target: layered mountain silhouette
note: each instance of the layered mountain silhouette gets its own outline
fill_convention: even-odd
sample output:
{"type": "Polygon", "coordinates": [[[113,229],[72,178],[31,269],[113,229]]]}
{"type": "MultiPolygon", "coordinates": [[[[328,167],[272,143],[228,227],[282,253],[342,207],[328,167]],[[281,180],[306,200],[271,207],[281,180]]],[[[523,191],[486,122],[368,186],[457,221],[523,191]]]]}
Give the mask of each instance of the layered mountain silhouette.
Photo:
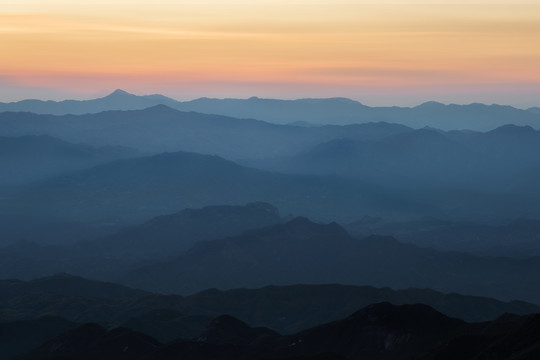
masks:
{"type": "Polygon", "coordinates": [[[73,144],[45,135],[40,136],[6,137],[0,137],[0,168],[4,169],[0,175],[0,186],[17,185],[41,180],[74,171],[92,167],[96,165],[123,158],[132,157],[139,155],[135,150],[118,147],[97,148],[82,144],[73,144]]]}
{"type": "Polygon", "coordinates": [[[446,105],[430,101],[414,108],[370,107],[345,98],[285,100],[263,99],[202,99],[180,102],[160,95],[138,96],[119,90],[103,98],[85,101],[0,103],[0,238],[0,286],[0,357],[27,359],[352,359],[536,359],[539,355],[539,319],[540,289],[539,227],[540,207],[540,114],[537,108],[523,110],[501,105],[446,105]]]}
{"type": "Polygon", "coordinates": [[[272,202],[283,214],[300,213],[315,218],[340,219],[344,216],[352,221],[351,214],[358,214],[370,209],[387,214],[408,213],[412,216],[421,212],[422,206],[413,200],[402,199],[399,195],[378,186],[359,181],[328,177],[304,176],[276,174],[243,167],[219,157],[181,152],[176,152],[141,158],[121,160],[36,184],[0,203],[1,212],[9,214],[46,215],[74,220],[87,221],[110,218],[121,218],[140,221],[166,213],[172,213],[184,208],[194,208],[219,204],[243,204],[256,201],[272,202]]]}
{"type": "Polygon", "coordinates": [[[41,115],[25,112],[8,112],[0,113],[0,135],[7,136],[48,135],[67,141],[77,143],[82,142],[97,146],[124,146],[138,149],[148,153],[157,153],[169,151],[191,151],[206,154],[215,154],[234,159],[250,157],[269,157],[296,153],[319,143],[336,138],[347,137],[358,139],[377,139],[410,130],[407,126],[384,123],[369,123],[356,125],[309,127],[278,125],[260,121],[199,113],[178,111],[164,105],[158,105],[143,110],[123,111],[108,111],[94,114],[57,116],[49,115],[41,115]]]}
{"type": "Polygon", "coordinates": [[[518,125],[528,125],[538,128],[539,120],[536,113],[507,106],[495,105],[487,105],[475,103],[467,105],[446,105],[435,102],[428,102],[412,108],[404,107],[369,107],[353,100],[341,98],[286,100],[262,99],[256,97],[244,100],[234,99],[200,99],[189,102],[183,103],[181,109],[246,118],[254,118],[266,121],[280,123],[288,123],[296,121],[302,121],[321,124],[345,124],[383,121],[400,124],[416,128],[428,126],[446,130],[454,130],[465,129],[485,131],[510,123],[518,125]]]}
{"type": "Polygon", "coordinates": [[[292,335],[282,336],[268,329],[252,327],[230,316],[217,317],[202,335],[194,340],[180,339],[163,344],[144,334],[125,328],[106,329],[96,324],[86,324],[57,336],[25,355],[20,359],[93,359],[97,357],[104,359],[228,359],[279,358],[296,359],[449,359],[481,359],[486,358],[509,359],[531,359],[538,354],[538,317],[509,317],[483,324],[470,324],[454,318],[450,318],[425,305],[417,304],[396,306],[388,303],[377,303],[364,308],[341,320],[321,325],[292,335]]]}
{"type": "Polygon", "coordinates": [[[135,110],[142,109],[162,104],[172,106],[177,103],[175,100],[159,95],[138,96],[119,89],[104,97],[90,100],[68,100],[56,102],[57,101],[25,100],[17,102],[7,103],[0,103],[0,111],[29,112],[40,114],[63,115],[72,114],[81,114],[94,113],[111,110],[135,110]]]}
{"type": "MultiPolygon", "coordinates": [[[[276,224],[282,222],[277,209],[266,203],[251,203],[245,206],[211,206],[200,209],[186,209],[171,215],[164,215],[148,220],[141,225],[124,228],[115,234],[90,240],[60,244],[41,244],[29,241],[20,241],[7,246],[0,250],[1,263],[0,268],[0,276],[26,279],[65,271],[98,278],[110,278],[137,266],[149,260],[157,260],[175,256],[188,249],[199,241],[237,235],[247,230],[276,224]]],[[[58,235],[53,226],[52,232],[58,235]]]]}
{"type": "Polygon", "coordinates": [[[523,110],[508,106],[479,104],[461,105],[446,105],[435,102],[428,102],[415,107],[370,107],[346,98],[311,99],[285,100],[265,99],[254,97],[247,99],[218,99],[204,98],[181,102],[159,95],[136,96],[121,90],[117,90],[106,97],[83,101],[66,100],[58,102],[50,101],[28,100],[12,103],[0,103],[0,111],[24,111],[45,114],[59,115],[96,113],[109,110],[138,110],[162,104],[180,110],[222,115],[241,118],[252,118],[282,124],[301,122],[320,124],[346,124],[384,121],[398,123],[417,128],[428,126],[449,130],[457,129],[490,130],[505,124],[530,125],[538,129],[540,118],[535,108],[523,110]]]}
{"type": "Polygon", "coordinates": [[[333,283],[357,285],[389,286],[395,288],[420,287],[507,299],[520,299],[538,302],[540,297],[533,284],[537,281],[534,275],[540,268],[540,258],[517,259],[481,257],[458,253],[445,253],[401,243],[390,237],[371,236],[361,239],[352,238],[343,228],[334,223],[326,225],[314,223],[305,218],[297,218],[289,222],[264,229],[247,232],[239,236],[199,243],[187,252],[175,259],[148,265],[132,272],[123,279],[126,284],[154,291],[187,294],[209,288],[261,287],[268,284],[285,285],[300,283],[308,284],[333,283]]]}
{"type": "MultiPolygon", "coordinates": [[[[167,192],[171,187],[161,185],[168,180],[166,174],[153,191],[139,191],[122,208],[123,200],[116,201],[114,206],[106,205],[113,211],[99,213],[110,219],[126,217],[133,220],[133,212],[139,213],[138,220],[188,207],[196,207],[221,203],[235,204],[253,201],[271,201],[285,213],[291,212],[327,220],[349,221],[366,214],[391,215],[402,219],[428,215],[463,220],[506,221],[519,217],[540,217],[538,182],[540,165],[535,155],[540,149],[540,133],[529,126],[505,125],[484,133],[468,131],[443,131],[430,128],[415,130],[401,125],[382,123],[342,126],[301,127],[271,124],[259,121],[183,112],[160,105],[149,109],[132,111],[115,111],[79,116],[58,116],[23,113],[0,113],[0,133],[12,136],[47,134],[76,142],[84,141],[94,145],[113,145],[132,146],[151,153],[181,149],[236,158],[242,165],[270,172],[329,177],[324,180],[311,178],[282,180],[281,193],[270,197],[266,191],[256,190],[257,196],[238,195],[238,199],[232,203],[225,194],[218,194],[212,203],[201,195],[197,201],[181,201],[172,206],[166,205],[177,196],[167,192]],[[305,198],[319,197],[321,192],[330,192],[324,196],[333,205],[321,204],[321,209],[338,208],[331,217],[304,203],[305,198]],[[348,194],[365,193],[366,187],[371,187],[372,199],[351,198],[335,192],[335,188],[348,188],[348,194]],[[298,186],[290,184],[306,181],[306,187],[297,190],[298,186]],[[155,208],[156,201],[164,206],[155,208]]],[[[95,221],[96,217],[84,215],[102,206],[81,201],[78,206],[85,209],[74,209],[67,203],[59,213],[55,212],[56,203],[66,197],[74,181],[84,182],[80,195],[99,202],[100,195],[109,197],[106,183],[100,188],[102,195],[87,190],[96,177],[94,170],[112,182],[128,176],[123,185],[125,192],[115,191],[118,195],[131,193],[134,178],[148,178],[149,169],[144,170],[145,176],[136,175],[120,161],[82,174],[70,172],[69,179],[55,179],[67,183],[65,196],[58,194],[46,214],[63,218],[62,210],[76,220],[95,221]],[[125,168],[126,174],[119,174],[125,168]]],[[[26,187],[21,191],[36,199],[36,203],[31,205],[19,197],[10,202],[14,192],[7,193],[3,213],[43,217],[40,203],[41,195],[26,187]]],[[[151,160],[165,166],[179,166],[170,161],[168,165],[162,160],[173,155],[161,154],[153,158],[145,157],[135,161],[149,168],[151,160]]],[[[56,162],[67,163],[62,155],[56,155],[36,166],[22,166],[31,173],[56,162]]],[[[259,172],[259,179],[254,184],[275,183],[278,175],[259,172]]],[[[220,173],[219,164],[208,161],[205,167],[215,167],[214,174],[220,173]]],[[[206,181],[202,181],[199,188],[194,187],[192,193],[198,193],[206,181]]],[[[83,162],[72,162],[73,166],[88,167],[83,162]]],[[[43,192],[50,193],[46,189],[53,181],[42,186],[43,192]]],[[[242,187],[245,192],[260,185],[242,187]]]]}
{"type": "Polygon", "coordinates": [[[359,236],[375,235],[392,236],[402,242],[411,243],[423,247],[431,248],[443,251],[460,251],[485,256],[510,256],[522,258],[540,255],[540,249],[538,240],[540,232],[540,221],[531,219],[517,219],[505,224],[492,224],[438,220],[434,218],[408,222],[388,222],[383,219],[366,216],[364,218],[346,225],[346,229],[352,234],[359,236]]]}
{"type": "Polygon", "coordinates": [[[88,256],[124,259],[129,258],[143,260],[141,259],[163,258],[173,256],[187,250],[200,241],[216,239],[236,235],[248,230],[274,225],[282,221],[277,209],[268,203],[257,202],[241,206],[210,206],[199,209],[186,209],[171,215],[163,215],[144,222],[142,225],[128,228],[108,237],[74,245],[73,253],[88,256]]]}
{"type": "Polygon", "coordinates": [[[447,292],[451,291],[493,297],[506,300],[519,299],[538,302],[539,294],[534,285],[540,262],[537,257],[524,258],[487,257],[425,249],[384,236],[352,237],[341,227],[335,223],[327,225],[314,223],[305,218],[297,218],[284,224],[272,225],[280,221],[275,209],[267,204],[256,203],[245,207],[223,206],[184,211],[175,215],[159,217],[144,224],[98,240],[71,245],[55,246],[41,246],[34,244],[21,244],[0,251],[1,262],[0,271],[3,277],[29,278],[66,271],[94,278],[113,280],[121,279],[124,283],[151,291],[188,294],[210,288],[261,287],[270,284],[280,285],[334,283],[358,285],[389,286],[394,288],[425,287],[447,292]],[[242,225],[234,220],[240,217],[251,219],[242,225]],[[200,237],[189,235],[192,230],[199,233],[200,237]],[[232,233],[226,238],[209,240],[232,233]],[[183,225],[173,223],[180,220],[184,221],[183,225]],[[206,224],[208,229],[198,231],[206,224]],[[261,225],[261,229],[248,230],[261,225]],[[192,243],[192,248],[182,253],[192,243]]]}
{"type": "Polygon", "coordinates": [[[280,333],[294,333],[327,322],[336,320],[370,304],[384,301],[396,304],[425,303],[446,314],[469,321],[486,321],[495,319],[505,313],[528,314],[539,312],[539,306],[521,301],[503,302],[490,298],[441,293],[426,289],[393,290],[389,288],[376,288],[368,286],[317,285],[269,286],[257,289],[235,289],[224,291],[210,289],[188,296],[156,294],[112,283],[96,281],[65,274],[59,274],[30,281],[10,280],[0,280],[2,295],[0,299],[0,323],[38,319],[48,316],[64,318],[74,323],[95,322],[108,326],[128,325],[161,338],[179,337],[183,332],[187,338],[199,336],[213,318],[222,314],[229,314],[253,326],[270,328],[280,333]]]}
{"type": "Polygon", "coordinates": [[[283,287],[272,286],[259,289],[237,289],[224,292],[212,289],[187,297],[154,294],[110,283],[98,282],[64,274],[25,282],[14,280],[0,280],[0,350],[4,356],[18,356],[36,346],[28,358],[59,356],[78,359],[84,358],[83,353],[110,358],[142,355],[146,350],[153,356],[153,351],[170,356],[191,356],[204,359],[207,351],[214,356],[227,354],[230,349],[235,357],[249,347],[248,355],[257,357],[267,353],[277,356],[304,356],[330,352],[344,357],[357,356],[369,352],[401,357],[413,353],[415,348],[433,348],[441,344],[439,340],[452,335],[485,329],[481,333],[500,334],[516,324],[524,324],[529,318],[512,315],[506,321],[492,320],[506,312],[525,314],[538,312],[539,306],[523,302],[504,303],[493,299],[452,294],[447,295],[430,290],[411,289],[397,291],[387,288],[357,287],[334,285],[299,285],[283,287]],[[424,302],[440,309],[447,314],[471,320],[488,320],[492,322],[471,326],[460,320],[448,318],[425,305],[394,306],[387,303],[370,306],[342,320],[338,320],[362,307],[382,301],[389,301],[395,304],[424,302]],[[123,350],[127,345],[133,352],[123,350]]]}
{"type": "Polygon", "coordinates": [[[529,127],[519,127],[512,125],[507,125],[485,133],[461,132],[444,132],[434,129],[423,129],[396,134],[377,140],[354,140],[350,138],[335,139],[318,145],[298,155],[269,159],[255,159],[245,162],[245,164],[269,170],[291,173],[312,174],[332,174],[378,181],[394,185],[406,182],[420,186],[458,186],[472,188],[486,187],[492,190],[507,190],[515,175],[521,172],[538,166],[538,160],[535,155],[540,149],[540,133],[529,127]]]}
{"type": "MultiPolygon", "coordinates": [[[[166,224],[176,216],[158,218],[145,224],[99,240],[74,245],[48,246],[29,245],[4,249],[0,253],[1,261],[0,272],[3,277],[29,278],[61,271],[66,271],[95,278],[122,281],[131,285],[153,291],[187,294],[214,287],[224,289],[242,287],[260,287],[270,284],[280,285],[334,283],[359,285],[390,286],[395,288],[422,287],[493,297],[507,300],[520,299],[538,302],[539,295],[534,285],[540,261],[537,257],[525,258],[487,257],[425,249],[399,242],[391,237],[373,236],[362,238],[353,238],[338,224],[324,225],[313,223],[304,218],[297,218],[287,223],[271,226],[272,221],[280,221],[270,206],[262,204],[254,204],[244,207],[215,207],[195,211],[196,216],[207,216],[209,229],[215,224],[214,232],[207,230],[194,246],[186,252],[181,251],[188,245],[181,235],[201,226],[197,219],[188,221],[184,226],[152,226],[152,224],[166,224]],[[245,229],[221,227],[216,214],[234,214],[254,210],[251,219],[269,223],[266,227],[217,240],[203,240],[218,237],[226,230],[243,231],[251,228],[247,222],[245,229]],[[138,230],[145,236],[137,239],[138,230]],[[152,244],[159,249],[153,251],[152,244]]],[[[176,214],[185,220],[190,211],[176,214]]]]}
{"type": "Polygon", "coordinates": [[[462,332],[466,332],[471,327],[461,320],[450,318],[425,305],[420,304],[396,306],[389,303],[379,303],[367,307],[344,319],[312,328],[291,336],[290,341],[290,352],[297,355],[312,355],[329,352],[341,355],[351,359],[374,358],[405,359],[414,357],[432,345],[453,337],[462,332]]]}

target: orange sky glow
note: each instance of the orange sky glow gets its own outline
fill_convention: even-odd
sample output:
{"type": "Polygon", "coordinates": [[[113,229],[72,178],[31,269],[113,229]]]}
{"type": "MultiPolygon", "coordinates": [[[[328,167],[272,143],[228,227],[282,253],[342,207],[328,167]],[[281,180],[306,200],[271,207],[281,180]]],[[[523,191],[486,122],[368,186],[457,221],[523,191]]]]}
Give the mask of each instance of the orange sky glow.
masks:
{"type": "Polygon", "coordinates": [[[253,96],[287,98],[343,96],[376,105],[408,105],[430,100],[464,103],[476,101],[505,103],[520,106],[540,106],[540,1],[373,1],[261,0],[243,1],[121,0],[99,1],[75,0],[9,0],[0,5],[0,102],[32,97],[47,99],[96,97],[118,88],[139,94],[160,93],[180,99],[189,99],[202,96],[223,97],[246,97],[253,96]]]}

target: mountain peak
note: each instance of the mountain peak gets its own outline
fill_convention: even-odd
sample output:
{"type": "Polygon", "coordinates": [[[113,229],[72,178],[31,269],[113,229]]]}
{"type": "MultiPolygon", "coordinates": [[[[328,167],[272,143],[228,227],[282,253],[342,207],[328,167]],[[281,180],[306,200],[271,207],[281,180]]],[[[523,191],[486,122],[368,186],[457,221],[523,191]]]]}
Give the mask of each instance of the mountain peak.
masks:
{"type": "Polygon", "coordinates": [[[156,111],[163,112],[175,113],[179,113],[180,111],[177,110],[172,108],[172,107],[162,104],[156,104],[158,105],[151,106],[143,110],[145,111],[149,111],[156,112],[156,111]]]}
{"type": "Polygon", "coordinates": [[[525,134],[534,133],[536,132],[532,127],[527,125],[525,126],[521,126],[513,124],[507,124],[499,127],[489,132],[490,133],[495,133],[516,134],[525,134]]]}
{"type": "Polygon", "coordinates": [[[429,109],[434,110],[439,109],[444,107],[446,106],[442,103],[435,101],[428,101],[416,106],[416,108],[421,109],[429,109]]]}
{"type": "Polygon", "coordinates": [[[134,96],[136,96],[125,91],[120,89],[117,89],[115,90],[107,96],[106,97],[106,98],[117,97],[134,96]]]}

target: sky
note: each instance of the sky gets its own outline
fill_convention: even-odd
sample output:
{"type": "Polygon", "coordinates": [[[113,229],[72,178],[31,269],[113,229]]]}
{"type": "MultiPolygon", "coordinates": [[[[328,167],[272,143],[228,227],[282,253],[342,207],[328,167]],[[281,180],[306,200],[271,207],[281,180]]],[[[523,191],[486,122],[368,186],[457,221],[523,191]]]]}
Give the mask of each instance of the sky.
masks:
{"type": "Polygon", "coordinates": [[[258,96],[267,98],[346,97],[371,105],[413,105],[432,100],[448,103],[499,103],[521,107],[540,106],[540,1],[501,0],[491,1],[400,1],[243,0],[229,1],[139,0],[0,0],[0,102],[32,98],[60,100],[67,98],[84,99],[102,96],[118,88],[137,94],[160,93],[183,101],[203,96],[221,98],[258,96]]]}

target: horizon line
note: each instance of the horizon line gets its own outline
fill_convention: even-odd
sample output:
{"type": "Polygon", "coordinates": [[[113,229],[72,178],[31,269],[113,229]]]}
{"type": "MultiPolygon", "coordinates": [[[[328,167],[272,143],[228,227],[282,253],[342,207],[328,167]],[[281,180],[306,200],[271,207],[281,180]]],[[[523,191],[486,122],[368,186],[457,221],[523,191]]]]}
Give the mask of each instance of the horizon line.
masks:
{"type": "Polygon", "coordinates": [[[11,101],[4,101],[0,100],[1,104],[12,104],[27,101],[36,101],[60,103],[66,101],[81,101],[79,102],[101,99],[109,97],[119,93],[139,97],[161,96],[180,103],[194,101],[203,99],[216,100],[248,100],[252,99],[286,101],[319,100],[342,99],[352,101],[365,106],[375,108],[384,107],[412,108],[431,103],[435,103],[447,106],[464,106],[477,105],[510,107],[522,110],[528,110],[534,108],[540,107],[540,105],[535,105],[529,106],[495,102],[491,103],[478,101],[464,102],[446,102],[438,100],[428,100],[417,102],[413,105],[392,105],[388,104],[382,105],[371,105],[358,99],[345,96],[313,97],[314,96],[289,98],[265,97],[255,95],[247,97],[224,97],[202,96],[190,98],[180,99],[161,93],[138,93],[124,90],[120,88],[117,88],[104,94],[101,92],[87,97],[55,98],[40,98],[36,97],[22,98],[11,101]]]}

